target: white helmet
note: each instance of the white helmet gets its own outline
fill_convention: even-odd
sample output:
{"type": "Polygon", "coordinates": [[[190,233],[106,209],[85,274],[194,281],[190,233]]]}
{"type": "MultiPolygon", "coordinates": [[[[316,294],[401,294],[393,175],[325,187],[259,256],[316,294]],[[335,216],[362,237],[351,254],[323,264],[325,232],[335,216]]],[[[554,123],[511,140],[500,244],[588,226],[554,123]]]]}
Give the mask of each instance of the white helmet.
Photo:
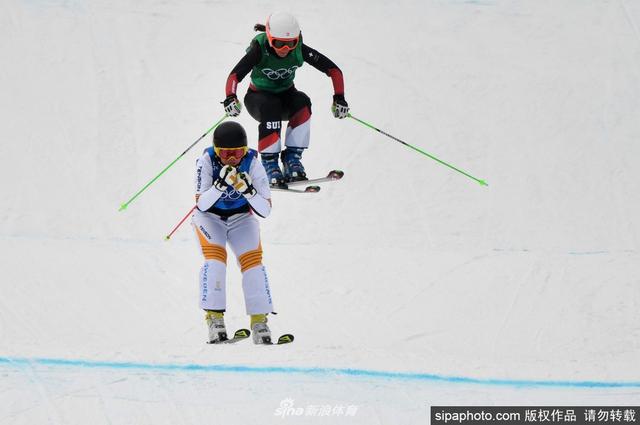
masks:
{"type": "Polygon", "coordinates": [[[300,27],[295,17],[288,13],[284,12],[274,12],[267,18],[266,27],[266,32],[270,41],[273,39],[280,39],[287,40],[298,39],[300,34],[300,27]]]}

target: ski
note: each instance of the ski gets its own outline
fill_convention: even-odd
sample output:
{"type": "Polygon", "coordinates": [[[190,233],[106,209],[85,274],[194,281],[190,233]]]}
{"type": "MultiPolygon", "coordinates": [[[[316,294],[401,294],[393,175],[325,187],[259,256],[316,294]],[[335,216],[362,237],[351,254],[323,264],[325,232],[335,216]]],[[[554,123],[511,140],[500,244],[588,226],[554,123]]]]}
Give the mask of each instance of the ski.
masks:
{"type": "Polygon", "coordinates": [[[275,343],[272,342],[264,343],[264,345],[281,345],[291,343],[294,341],[294,336],[291,334],[284,334],[279,337],[277,342],[275,343]]]}
{"type": "Polygon", "coordinates": [[[293,181],[286,184],[289,186],[312,185],[319,183],[335,181],[340,180],[344,176],[344,172],[340,170],[333,170],[328,173],[326,177],[303,180],[293,181]]]}
{"type": "Polygon", "coordinates": [[[235,331],[234,335],[231,339],[227,339],[222,341],[212,342],[208,342],[206,343],[216,345],[225,344],[232,344],[247,339],[251,334],[250,330],[246,329],[239,329],[235,331]]]}
{"type": "Polygon", "coordinates": [[[317,186],[312,185],[308,186],[303,189],[299,189],[280,186],[272,186],[269,188],[273,191],[291,192],[294,193],[316,193],[320,191],[320,186],[317,186]]]}
{"type": "Polygon", "coordinates": [[[342,179],[344,172],[340,170],[332,170],[325,177],[303,180],[294,181],[281,185],[271,185],[271,190],[298,193],[317,193],[322,189],[316,184],[321,183],[335,181],[342,179]],[[295,188],[295,186],[302,186],[305,185],[307,186],[301,189],[295,188]]]}

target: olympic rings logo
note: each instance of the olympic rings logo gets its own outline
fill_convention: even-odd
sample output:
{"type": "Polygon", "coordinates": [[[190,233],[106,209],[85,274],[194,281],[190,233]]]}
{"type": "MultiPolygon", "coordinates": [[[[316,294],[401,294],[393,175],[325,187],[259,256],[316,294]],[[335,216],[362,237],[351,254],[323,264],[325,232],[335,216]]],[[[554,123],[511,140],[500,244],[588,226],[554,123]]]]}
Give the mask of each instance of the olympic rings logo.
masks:
{"type": "Polygon", "coordinates": [[[233,189],[225,191],[221,194],[220,199],[234,201],[241,198],[242,194],[233,189]]]}
{"type": "Polygon", "coordinates": [[[293,66],[290,68],[282,68],[275,70],[268,68],[262,69],[262,73],[268,78],[272,80],[286,79],[293,75],[298,67],[299,66],[293,66]]]}

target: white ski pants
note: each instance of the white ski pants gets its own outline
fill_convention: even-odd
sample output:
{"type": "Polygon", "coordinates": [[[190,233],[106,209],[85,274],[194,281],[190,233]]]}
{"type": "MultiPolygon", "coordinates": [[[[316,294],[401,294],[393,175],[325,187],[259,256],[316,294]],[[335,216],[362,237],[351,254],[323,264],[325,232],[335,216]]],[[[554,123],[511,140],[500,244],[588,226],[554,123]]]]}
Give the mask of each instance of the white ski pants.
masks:
{"type": "Polygon", "coordinates": [[[246,310],[247,314],[264,314],[273,312],[271,294],[265,268],[262,263],[262,251],[259,226],[257,219],[250,213],[237,214],[225,219],[214,214],[196,211],[192,218],[192,223],[201,246],[205,261],[200,272],[200,308],[208,310],[226,310],[226,269],[227,255],[226,248],[227,242],[236,256],[242,275],[242,283],[246,310]]]}

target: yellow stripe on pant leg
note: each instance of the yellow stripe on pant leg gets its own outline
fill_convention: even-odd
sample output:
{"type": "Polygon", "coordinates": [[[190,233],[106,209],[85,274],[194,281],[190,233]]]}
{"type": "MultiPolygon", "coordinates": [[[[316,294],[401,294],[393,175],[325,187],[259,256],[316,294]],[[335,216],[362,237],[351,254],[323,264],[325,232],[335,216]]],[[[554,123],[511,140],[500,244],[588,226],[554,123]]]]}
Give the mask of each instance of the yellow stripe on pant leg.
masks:
{"type": "Polygon", "coordinates": [[[241,270],[244,274],[245,271],[262,264],[262,258],[263,252],[262,252],[261,243],[258,248],[254,250],[249,251],[241,255],[238,260],[239,260],[241,270]]]}
{"type": "Polygon", "coordinates": [[[210,243],[204,236],[199,229],[196,228],[196,232],[198,236],[202,249],[203,254],[206,260],[216,260],[226,264],[227,260],[227,255],[226,248],[222,246],[210,243]]]}

